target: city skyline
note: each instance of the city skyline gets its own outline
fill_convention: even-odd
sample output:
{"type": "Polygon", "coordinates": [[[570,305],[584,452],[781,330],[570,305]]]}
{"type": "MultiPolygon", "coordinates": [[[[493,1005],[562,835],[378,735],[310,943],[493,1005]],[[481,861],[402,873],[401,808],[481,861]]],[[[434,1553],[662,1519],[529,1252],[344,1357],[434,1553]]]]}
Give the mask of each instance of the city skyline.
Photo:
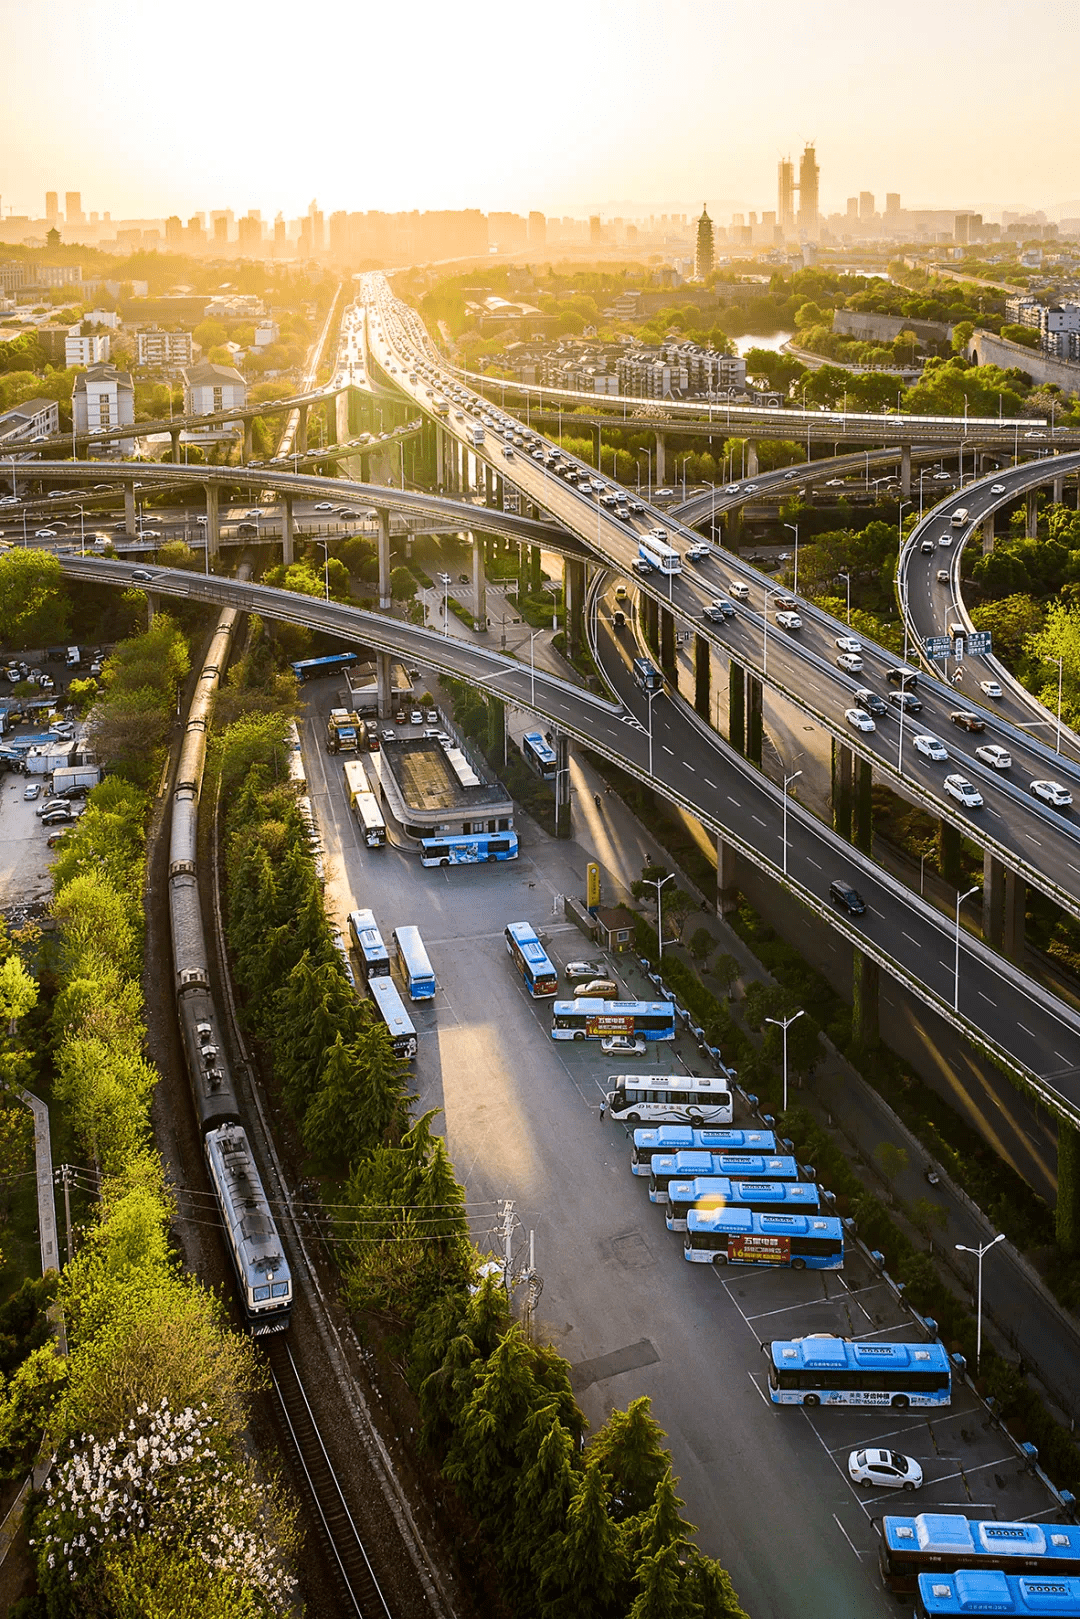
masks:
{"type": "MultiPolygon", "coordinates": [[[[674,0],[659,33],[653,10],[638,0],[616,7],[600,0],[575,10],[573,39],[559,27],[515,26],[498,7],[479,0],[461,37],[421,26],[435,11],[421,3],[418,28],[403,43],[394,14],[363,16],[332,0],[306,34],[297,36],[283,7],[270,4],[257,40],[244,21],[196,3],[187,34],[159,31],[133,0],[103,8],[56,0],[45,10],[0,3],[13,64],[43,60],[61,35],[80,67],[45,120],[34,104],[33,73],[15,71],[6,89],[0,191],[4,213],[43,218],[45,192],[80,191],[84,210],[137,219],[220,209],[299,217],[314,194],[328,216],[333,210],[536,209],[558,216],[699,212],[704,199],[714,214],[776,208],[776,163],[813,143],[821,169],[821,213],[843,212],[850,195],[900,193],[911,208],[1043,210],[1050,216],[1075,213],[1077,136],[1030,80],[1011,71],[1030,46],[1031,8],[1009,0],[956,0],[945,14],[926,0],[910,0],[897,36],[866,27],[866,9],[849,0],[831,0],[815,13],[813,35],[796,0],[777,0],[767,40],[749,0],[731,0],[708,11],[674,0]],[[517,108],[534,100],[544,118],[511,120],[494,140],[483,133],[510,97],[517,108]],[[724,64],[704,74],[700,95],[666,93],[685,81],[687,47],[695,60],[724,64]],[[460,162],[446,160],[444,138],[457,117],[464,117],[460,162]],[[972,98],[985,108],[1008,107],[1008,117],[978,116],[972,98]],[[583,96],[579,69],[588,62],[596,82],[583,96]],[[288,37],[287,67],[279,67],[275,43],[288,37]],[[17,140],[33,116],[35,141],[17,140]]],[[[1052,3],[1038,8],[1045,27],[1072,26],[1074,8],[1052,3]]]]}

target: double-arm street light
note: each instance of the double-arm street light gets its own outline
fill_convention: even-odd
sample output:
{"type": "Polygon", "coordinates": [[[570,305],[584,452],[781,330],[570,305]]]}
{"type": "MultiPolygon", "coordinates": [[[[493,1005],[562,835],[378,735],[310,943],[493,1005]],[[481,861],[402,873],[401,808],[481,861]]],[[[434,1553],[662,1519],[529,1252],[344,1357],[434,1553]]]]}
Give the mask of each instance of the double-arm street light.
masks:
{"type": "Polygon", "coordinates": [[[799,528],[798,524],[784,523],[784,527],[790,530],[794,533],[794,552],[793,575],[793,593],[798,594],[798,560],[799,528]]]}
{"type": "Polygon", "coordinates": [[[786,1115],[788,1103],[788,1077],[787,1036],[789,1027],[804,1014],[804,1010],[799,1010],[786,1019],[779,1019],[768,1017],[763,1020],[782,1029],[782,1060],[783,1090],[782,1111],[786,1115]]]}
{"type": "Polygon", "coordinates": [[[1004,1239],[1005,1233],[1000,1233],[989,1242],[974,1248],[961,1244],[955,1244],[955,1250],[971,1254],[977,1261],[977,1337],[975,1375],[979,1375],[981,1356],[982,1328],[982,1284],[983,1260],[986,1253],[1004,1239]]]}
{"type": "Polygon", "coordinates": [[[662,958],[663,948],[663,924],[661,894],[662,888],[666,882],[674,879],[675,873],[669,873],[664,878],[648,879],[657,888],[657,902],[658,912],[657,921],[658,943],[658,958],[662,958]]]}
{"type": "Polygon", "coordinates": [[[788,838],[787,833],[789,788],[794,781],[802,775],[802,771],[798,770],[784,776],[783,789],[782,868],[785,878],[788,870],[788,838]]]}
{"type": "Polygon", "coordinates": [[[980,890],[980,885],[976,885],[962,894],[958,894],[956,902],[955,927],[955,956],[954,979],[954,1012],[959,1012],[960,952],[961,931],[960,926],[960,913],[962,905],[965,901],[980,890]]]}

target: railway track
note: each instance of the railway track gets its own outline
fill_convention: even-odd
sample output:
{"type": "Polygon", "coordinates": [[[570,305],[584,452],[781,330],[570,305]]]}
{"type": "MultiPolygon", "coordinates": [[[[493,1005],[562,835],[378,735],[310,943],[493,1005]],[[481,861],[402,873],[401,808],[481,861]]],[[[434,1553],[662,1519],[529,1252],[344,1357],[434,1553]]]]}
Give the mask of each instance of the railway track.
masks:
{"type": "Polygon", "coordinates": [[[391,1611],[372,1568],[325,1445],[289,1344],[283,1338],[263,1345],[273,1386],[294,1448],[299,1469],[305,1479],[311,1499],[312,1514],[324,1540],[328,1566],[337,1570],[346,1605],[341,1611],[357,1615],[361,1619],[392,1619],[391,1611]]]}

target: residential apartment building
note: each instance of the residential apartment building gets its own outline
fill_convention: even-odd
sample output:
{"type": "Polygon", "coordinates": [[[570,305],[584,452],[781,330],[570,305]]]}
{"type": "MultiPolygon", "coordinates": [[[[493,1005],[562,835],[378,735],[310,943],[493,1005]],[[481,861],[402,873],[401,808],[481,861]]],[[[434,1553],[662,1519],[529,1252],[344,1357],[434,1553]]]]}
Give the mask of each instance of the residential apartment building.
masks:
{"type": "Polygon", "coordinates": [[[94,366],[108,361],[111,353],[111,339],[108,332],[96,332],[84,333],[81,324],[75,324],[68,329],[65,341],[65,364],[68,368],[79,366],[94,366]]]}
{"type": "Polygon", "coordinates": [[[16,445],[29,443],[38,438],[59,434],[59,410],[56,400],[36,398],[27,401],[0,414],[0,446],[4,455],[12,454],[16,445]]]}
{"type": "Polygon", "coordinates": [[[193,340],[190,333],[165,331],[152,327],[137,333],[137,363],[141,367],[167,371],[180,370],[191,366],[193,355],[193,340]]]}
{"type": "Polygon", "coordinates": [[[184,371],[184,412],[189,415],[208,415],[243,407],[246,402],[246,383],[240,372],[232,367],[203,362],[184,371]]]}
{"type": "MultiPolygon", "coordinates": [[[[76,433],[92,435],[134,422],[134,390],[130,374],[119,370],[110,363],[94,364],[76,378],[72,398],[73,421],[76,433]]],[[[108,444],[105,453],[127,456],[133,453],[135,438],[125,438],[108,444]]]]}

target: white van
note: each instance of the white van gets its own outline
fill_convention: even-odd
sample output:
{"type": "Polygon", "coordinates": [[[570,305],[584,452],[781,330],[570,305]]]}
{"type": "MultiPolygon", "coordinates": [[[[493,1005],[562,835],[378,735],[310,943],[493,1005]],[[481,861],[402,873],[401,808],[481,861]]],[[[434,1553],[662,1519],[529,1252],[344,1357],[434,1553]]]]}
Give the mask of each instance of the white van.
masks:
{"type": "Polygon", "coordinates": [[[749,599],[749,588],[746,583],[738,580],[732,580],[729,585],[729,592],[731,596],[737,600],[745,602],[749,599]]]}

